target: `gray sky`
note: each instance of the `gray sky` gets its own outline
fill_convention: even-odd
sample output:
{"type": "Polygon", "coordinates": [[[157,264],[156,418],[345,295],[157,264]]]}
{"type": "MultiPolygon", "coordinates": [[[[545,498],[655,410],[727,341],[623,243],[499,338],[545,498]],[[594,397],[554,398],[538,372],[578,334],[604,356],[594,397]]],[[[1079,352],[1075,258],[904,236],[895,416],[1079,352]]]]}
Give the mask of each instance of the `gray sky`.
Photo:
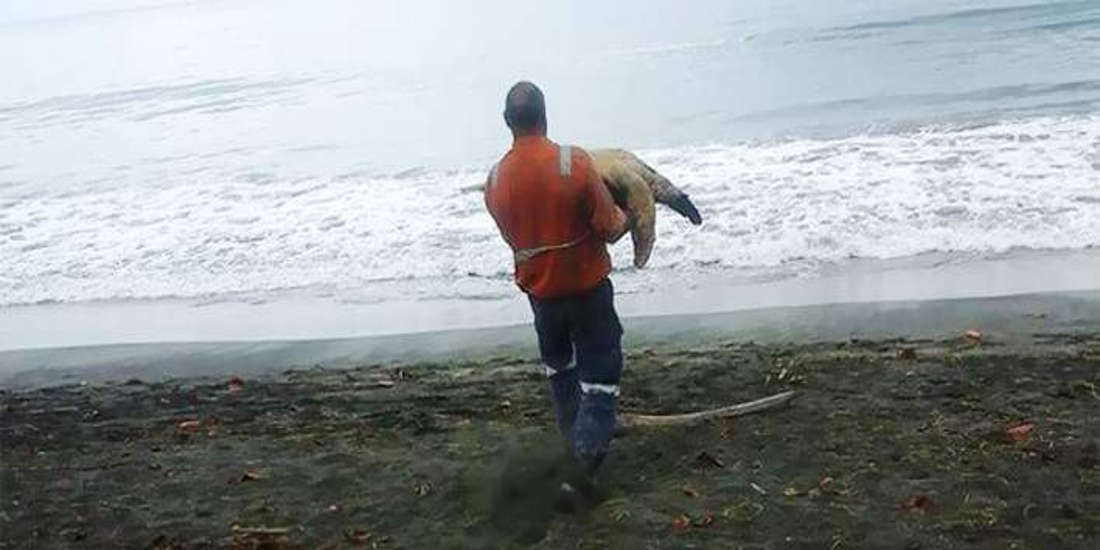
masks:
{"type": "Polygon", "coordinates": [[[68,17],[92,13],[149,7],[181,2],[183,0],[50,0],[46,1],[38,0],[4,0],[0,5],[0,24],[9,23],[68,17]]]}

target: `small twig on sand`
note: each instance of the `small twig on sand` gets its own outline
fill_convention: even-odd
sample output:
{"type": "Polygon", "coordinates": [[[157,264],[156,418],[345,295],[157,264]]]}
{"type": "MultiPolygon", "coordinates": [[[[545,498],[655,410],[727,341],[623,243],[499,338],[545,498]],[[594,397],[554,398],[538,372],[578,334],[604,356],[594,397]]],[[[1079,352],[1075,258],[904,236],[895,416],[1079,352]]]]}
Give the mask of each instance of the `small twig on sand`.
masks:
{"type": "Polygon", "coordinates": [[[242,527],[234,525],[232,529],[233,534],[248,535],[258,535],[275,536],[286,535],[290,532],[289,528],[256,527],[242,527]]]}
{"type": "Polygon", "coordinates": [[[781,393],[748,402],[690,413],[667,415],[651,415],[626,413],[619,416],[617,431],[623,432],[646,427],[681,426],[690,426],[714,418],[724,418],[740,416],[775,408],[786,404],[797,395],[795,391],[787,391],[781,393]]]}
{"type": "Polygon", "coordinates": [[[32,431],[36,433],[41,433],[40,429],[33,425],[28,423],[22,424],[16,424],[8,426],[0,426],[0,432],[9,431],[15,432],[28,431],[32,431]]]}
{"type": "Polygon", "coordinates": [[[254,527],[243,527],[233,524],[232,531],[231,549],[236,550],[274,549],[285,548],[289,538],[290,528],[254,527]]]}
{"type": "Polygon", "coordinates": [[[60,406],[62,407],[48,408],[42,408],[26,410],[24,414],[29,415],[58,414],[63,414],[76,413],[80,412],[80,408],[76,406],[60,406]]]}

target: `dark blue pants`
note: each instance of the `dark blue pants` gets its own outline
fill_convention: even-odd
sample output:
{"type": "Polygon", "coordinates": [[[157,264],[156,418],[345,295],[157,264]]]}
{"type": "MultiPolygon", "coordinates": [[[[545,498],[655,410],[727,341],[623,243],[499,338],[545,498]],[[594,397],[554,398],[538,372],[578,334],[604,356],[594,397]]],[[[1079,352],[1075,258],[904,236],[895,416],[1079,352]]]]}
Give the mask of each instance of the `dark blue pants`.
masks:
{"type": "Polygon", "coordinates": [[[580,295],[545,300],[530,298],[539,344],[540,354],[550,381],[558,428],[571,444],[573,455],[585,465],[595,468],[606,453],[615,428],[615,413],[622,367],[621,335],[622,328],[614,308],[612,283],[607,278],[595,288],[580,295]]]}

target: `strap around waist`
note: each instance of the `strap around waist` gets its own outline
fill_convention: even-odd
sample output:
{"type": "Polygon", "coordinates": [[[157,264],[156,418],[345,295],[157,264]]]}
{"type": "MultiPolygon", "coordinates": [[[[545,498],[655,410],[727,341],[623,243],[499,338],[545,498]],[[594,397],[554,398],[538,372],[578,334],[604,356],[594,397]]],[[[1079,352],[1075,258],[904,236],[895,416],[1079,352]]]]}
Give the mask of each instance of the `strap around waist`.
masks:
{"type": "Polygon", "coordinates": [[[587,232],[579,238],[569,242],[560,244],[542,246],[522,249],[518,249],[514,251],[514,261],[517,266],[534,258],[544,253],[574,247],[582,243],[588,238],[589,234],[587,232]]]}

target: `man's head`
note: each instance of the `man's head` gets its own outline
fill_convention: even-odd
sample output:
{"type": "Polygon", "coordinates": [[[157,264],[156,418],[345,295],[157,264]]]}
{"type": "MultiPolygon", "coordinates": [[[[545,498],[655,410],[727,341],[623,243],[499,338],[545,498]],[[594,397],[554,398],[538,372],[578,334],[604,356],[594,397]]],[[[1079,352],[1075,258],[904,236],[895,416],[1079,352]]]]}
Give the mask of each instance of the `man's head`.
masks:
{"type": "Polygon", "coordinates": [[[506,123],[515,137],[531,135],[545,135],[547,127],[544,96],[539,88],[531,82],[522,81],[515,84],[509,91],[506,97],[504,116],[506,123]]]}

